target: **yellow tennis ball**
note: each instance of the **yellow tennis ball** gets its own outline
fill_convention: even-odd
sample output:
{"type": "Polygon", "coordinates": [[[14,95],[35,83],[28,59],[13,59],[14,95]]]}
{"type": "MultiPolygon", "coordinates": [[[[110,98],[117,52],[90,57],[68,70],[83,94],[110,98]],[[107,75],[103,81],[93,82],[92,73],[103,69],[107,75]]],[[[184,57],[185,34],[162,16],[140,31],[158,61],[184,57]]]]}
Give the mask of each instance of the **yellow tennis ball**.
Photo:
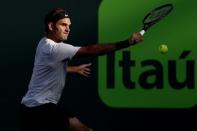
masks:
{"type": "Polygon", "coordinates": [[[168,52],[168,48],[167,45],[163,44],[162,43],[159,47],[159,52],[163,54],[167,53],[168,52]]]}

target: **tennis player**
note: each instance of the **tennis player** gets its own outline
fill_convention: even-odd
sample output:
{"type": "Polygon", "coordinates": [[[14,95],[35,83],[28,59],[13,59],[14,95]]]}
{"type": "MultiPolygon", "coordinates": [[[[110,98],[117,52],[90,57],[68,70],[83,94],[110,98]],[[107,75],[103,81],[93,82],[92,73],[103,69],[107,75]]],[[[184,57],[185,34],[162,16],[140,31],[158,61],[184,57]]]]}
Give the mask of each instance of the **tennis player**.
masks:
{"type": "MultiPolygon", "coordinates": [[[[126,40],[114,43],[104,44],[95,44],[83,47],[74,46],[63,42],[63,41],[67,40],[70,30],[71,21],[66,11],[60,8],[56,8],[50,12],[45,16],[45,26],[46,36],[41,39],[37,47],[35,58],[33,71],[32,75],[27,92],[22,99],[21,104],[21,123],[22,121],[21,131],[39,131],[45,128],[49,131],[94,131],[84,124],[72,113],[61,109],[58,105],[59,100],[61,96],[65,83],[65,77],[66,73],[65,69],[67,66],[68,61],[74,58],[77,58],[102,55],[134,45],[142,40],[142,36],[138,33],[134,33],[131,37],[126,40]]],[[[88,65],[81,69],[86,71],[85,75],[88,75],[89,71],[86,69],[90,66],[88,65]]]]}

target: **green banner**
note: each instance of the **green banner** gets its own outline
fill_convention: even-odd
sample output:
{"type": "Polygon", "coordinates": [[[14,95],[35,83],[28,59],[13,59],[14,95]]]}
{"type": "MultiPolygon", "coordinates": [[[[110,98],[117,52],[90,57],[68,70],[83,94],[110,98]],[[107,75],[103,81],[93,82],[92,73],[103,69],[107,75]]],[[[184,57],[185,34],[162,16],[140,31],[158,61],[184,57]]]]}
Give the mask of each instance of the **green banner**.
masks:
{"type": "Polygon", "coordinates": [[[99,9],[99,43],[106,43],[124,40],[131,36],[133,32],[137,32],[141,30],[142,26],[142,20],[147,13],[153,9],[164,4],[171,3],[175,6],[171,14],[152,27],[145,33],[143,42],[129,48],[104,56],[99,57],[98,85],[100,98],[107,106],[122,108],[190,108],[197,104],[197,92],[196,81],[197,69],[196,65],[197,47],[197,41],[196,37],[197,33],[196,27],[197,19],[197,1],[191,0],[186,1],[184,0],[170,0],[166,1],[160,0],[112,0],[103,0],[99,9]],[[159,46],[163,44],[168,45],[168,51],[165,55],[159,52],[159,46]]]}

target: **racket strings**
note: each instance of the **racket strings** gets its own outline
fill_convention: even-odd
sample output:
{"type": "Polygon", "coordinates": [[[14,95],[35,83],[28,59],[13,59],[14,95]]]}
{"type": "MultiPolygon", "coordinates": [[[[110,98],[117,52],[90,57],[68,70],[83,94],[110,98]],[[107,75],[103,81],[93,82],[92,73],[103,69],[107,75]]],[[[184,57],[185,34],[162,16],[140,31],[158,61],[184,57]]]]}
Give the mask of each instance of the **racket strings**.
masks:
{"type": "Polygon", "coordinates": [[[169,14],[172,9],[172,8],[170,5],[169,7],[165,7],[158,10],[156,10],[152,11],[144,21],[144,23],[150,24],[148,23],[156,22],[164,17],[169,14]]]}

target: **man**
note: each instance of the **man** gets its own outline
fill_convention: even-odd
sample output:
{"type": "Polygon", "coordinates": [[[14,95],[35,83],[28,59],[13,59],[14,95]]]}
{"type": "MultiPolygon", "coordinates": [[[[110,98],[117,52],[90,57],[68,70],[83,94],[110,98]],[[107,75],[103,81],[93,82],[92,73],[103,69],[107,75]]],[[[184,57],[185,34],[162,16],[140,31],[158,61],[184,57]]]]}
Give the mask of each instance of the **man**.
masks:
{"type": "Polygon", "coordinates": [[[82,47],[76,47],[62,42],[67,39],[70,31],[71,20],[65,10],[58,8],[48,13],[45,18],[45,25],[46,37],[42,38],[39,43],[37,47],[34,64],[34,67],[32,76],[27,93],[23,98],[21,104],[21,111],[22,121],[23,125],[21,130],[36,131],[40,130],[41,128],[45,128],[51,131],[67,131],[65,130],[74,131],[92,131],[92,130],[79,121],[76,116],[68,112],[61,110],[58,105],[58,102],[61,96],[62,91],[64,87],[65,77],[65,69],[67,66],[68,61],[74,58],[103,55],[108,53],[128,47],[137,43],[141,41],[142,37],[139,33],[135,33],[127,40],[115,43],[107,44],[98,44],[82,47]]]}

